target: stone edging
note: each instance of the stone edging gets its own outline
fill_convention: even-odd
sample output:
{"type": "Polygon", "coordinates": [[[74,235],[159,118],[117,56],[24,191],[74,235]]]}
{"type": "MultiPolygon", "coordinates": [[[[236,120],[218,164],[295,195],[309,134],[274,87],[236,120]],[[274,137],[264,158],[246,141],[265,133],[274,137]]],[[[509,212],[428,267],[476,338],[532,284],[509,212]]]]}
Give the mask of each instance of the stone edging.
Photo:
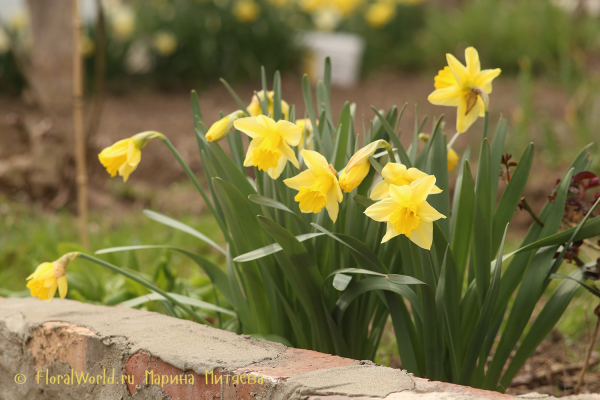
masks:
{"type": "MultiPolygon", "coordinates": [[[[154,313],[117,307],[95,306],[67,300],[54,300],[50,303],[30,299],[0,299],[0,400],[37,399],[215,399],[258,399],[267,400],[310,399],[314,400],[371,399],[403,400],[408,399],[509,399],[513,396],[413,377],[403,371],[316,352],[286,347],[280,344],[255,339],[154,313]]],[[[584,395],[577,399],[600,399],[600,395],[584,395]]]]}

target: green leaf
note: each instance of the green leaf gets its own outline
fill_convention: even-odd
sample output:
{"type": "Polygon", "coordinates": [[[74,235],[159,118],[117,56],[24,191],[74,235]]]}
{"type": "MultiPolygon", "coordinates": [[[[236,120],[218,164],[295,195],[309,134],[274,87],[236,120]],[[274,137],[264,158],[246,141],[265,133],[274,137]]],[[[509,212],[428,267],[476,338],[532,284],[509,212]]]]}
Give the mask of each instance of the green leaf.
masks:
{"type": "Polygon", "coordinates": [[[431,151],[429,153],[426,172],[436,177],[436,184],[443,192],[429,197],[426,200],[439,212],[448,218],[442,219],[437,221],[444,234],[448,237],[450,236],[449,225],[450,207],[447,160],[447,148],[445,135],[438,134],[432,137],[431,151]]]}
{"type": "Polygon", "coordinates": [[[240,108],[240,110],[244,111],[249,115],[245,104],[240,98],[235,91],[224,78],[220,78],[220,80],[223,84],[234,100],[240,108]]]}
{"type": "Polygon", "coordinates": [[[395,147],[397,148],[399,157],[402,164],[406,165],[408,168],[412,167],[412,163],[399,139],[394,130],[388,121],[381,114],[375,107],[371,106],[372,109],[377,116],[383,127],[385,131],[388,135],[395,147]]]}
{"type": "MultiPolygon", "coordinates": [[[[217,306],[213,304],[205,302],[201,300],[182,295],[175,293],[167,292],[171,297],[184,304],[207,310],[225,314],[235,317],[237,316],[234,312],[217,306]]],[[[167,300],[163,295],[156,293],[151,293],[146,295],[140,296],[123,302],[118,305],[130,308],[138,306],[151,301],[162,300],[167,300]]]]}
{"type": "Polygon", "coordinates": [[[276,71],[274,79],[273,89],[274,93],[273,114],[272,118],[276,121],[278,121],[284,118],[281,107],[282,95],[281,79],[280,72],[276,71]]]}
{"type": "Polygon", "coordinates": [[[334,161],[333,165],[336,171],[343,169],[346,163],[346,155],[351,127],[351,118],[350,105],[347,101],[343,107],[338,122],[338,135],[337,133],[334,149],[334,153],[332,158],[334,161]]]}
{"type": "MultiPolygon", "coordinates": [[[[247,253],[243,254],[239,256],[235,257],[233,261],[238,262],[245,262],[255,260],[277,252],[283,249],[278,243],[274,243],[269,245],[247,253]]],[[[310,233],[296,236],[296,239],[300,242],[316,237],[324,235],[324,233],[310,233]]]]}
{"type": "Polygon", "coordinates": [[[457,211],[454,217],[456,221],[452,241],[452,253],[454,257],[458,276],[461,281],[466,269],[473,227],[474,203],[475,199],[474,184],[468,160],[464,160],[460,196],[458,202],[457,211]]]}
{"type": "MultiPolygon", "coordinates": [[[[504,118],[500,118],[491,145],[491,175],[492,179],[491,183],[493,204],[495,204],[499,178],[499,174],[507,129],[507,120],[504,118]]],[[[499,235],[503,235],[501,229],[506,224],[501,225],[499,235]]],[[[501,239],[500,236],[498,239],[498,246],[501,239]]]]}
{"type": "Polygon", "coordinates": [[[354,195],[353,198],[357,203],[366,208],[367,208],[376,203],[377,202],[366,197],[359,195],[354,195]]]}
{"type": "Polygon", "coordinates": [[[413,277],[404,275],[392,274],[390,274],[386,276],[386,278],[390,283],[398,285],[411,285],[420,284],[425,285],[425,283],[413,277]]]}
{"type": "Polygon", "coordinates": [[[568,276],[561,274],[552,274],[551,276],[550,274],[550,279],[566,279],[571,280],[576,282],[587,290],[592,294],[595,296],[600,298],[600,290],[597,289],[586,284],[582,281],[576,279],[570,276],[568,276]]]}
{"type": "Polygon", "coordinates": [[[347,287],[350,282],[351,282],[352,278],[351,276],[339,273],[340,274],[335,274],[334,279],[332,284],[334,288],[340,291],[344,291],[347,287]]]}
{"type": "Polygon", "coordinates": [[[315,149],[317,151],[323,151],[323,144],[319,132],[313,103],[311,90],[310,85],[309,77],[305,74],[302,79],[302,91],[304,99],[306,112],[307,112],[314,130],[313,135],[317,143],[315,144],[317,145],[315,149]]]}
{"type": "Polygon", "coordinates": [[[513,175],[502,196],[493,217],[492,240],[492,253],[494,254],[500,244],[503,226],[510,222],[517,208],[525,188],[529,175],[533,160],[534,150],[533,144],[529,144],[524,152],[515,170],[513,175]]]}
{"type": "Polygon", "coordinates": [[[143,213],[149,218],[155,221],[160,223],[171,227],[189,234],[197,238],[210,245],[217,250],[223,254],[226,252],[220,246],[205,235],[196,230],[188,225],[187,225],[176,220],[159,213],[149,210],[144,210],[143,213]]]}

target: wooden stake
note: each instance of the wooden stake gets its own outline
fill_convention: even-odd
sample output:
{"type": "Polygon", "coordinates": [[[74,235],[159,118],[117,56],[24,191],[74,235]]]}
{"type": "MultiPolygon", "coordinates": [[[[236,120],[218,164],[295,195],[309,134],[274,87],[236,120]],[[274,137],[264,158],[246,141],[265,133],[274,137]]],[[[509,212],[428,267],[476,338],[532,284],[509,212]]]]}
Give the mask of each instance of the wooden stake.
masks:
{"type": "Polygon", "coordinates": [[[85,248],[89,248],[88,225],[87,179],[86,164],[86,152],[83,115],[83,70],[82,47],[81,39],[83,32],[83,25],[80,17],[79,4],[78,0],[72,0],[73,6],[73,38],[74,42],[73,69],[73,115],[75,146],[76,164],[76,174],[77,194],[79,218],[79,227],[81,242],[85,248]]]}

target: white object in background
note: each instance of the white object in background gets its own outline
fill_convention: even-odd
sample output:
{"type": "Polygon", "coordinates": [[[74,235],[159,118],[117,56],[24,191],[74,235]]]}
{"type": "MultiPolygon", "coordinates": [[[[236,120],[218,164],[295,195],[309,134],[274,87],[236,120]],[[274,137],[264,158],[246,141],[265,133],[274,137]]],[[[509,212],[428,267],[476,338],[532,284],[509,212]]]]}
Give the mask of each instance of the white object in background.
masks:
{"type": "Polygon", "coordinates": [[[309,77],[314,80],[323,79],[324,75],[324,68],[326,56],[330,56],[332,67],[332,85],[346,87],[350,87],[357,84],[360,76],[361,64],[365,46],[365,41],[361,36],[347,33],[317,32],[305,32],[300,34],[299,39],[299,43],[310,53],[308,61],[309,77]]]}

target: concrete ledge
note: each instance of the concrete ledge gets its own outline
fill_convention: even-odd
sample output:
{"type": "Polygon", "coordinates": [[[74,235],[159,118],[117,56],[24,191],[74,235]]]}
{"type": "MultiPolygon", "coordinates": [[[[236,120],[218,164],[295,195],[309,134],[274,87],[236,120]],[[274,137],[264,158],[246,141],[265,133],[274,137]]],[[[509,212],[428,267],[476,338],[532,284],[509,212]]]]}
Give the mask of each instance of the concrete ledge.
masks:
{"type": "MultiPolygon", "coordinates": [[[[364,362],[293,348],[224,331],[154,313],[124,308],[95,306],[67,300],[56,299],[49,303],[31,299],[0,299],[0,400],[41,399],[221,399],[258,399],[267,400],[310,399],[314,400],[371,399],[403,400],[410,399],[507,399],[513,396],[412,377],[404,371],[378,366],[370,362],[364,362]]],[[[600,395],[586,395],[578,399],[600,399],[600,395]]]]}

